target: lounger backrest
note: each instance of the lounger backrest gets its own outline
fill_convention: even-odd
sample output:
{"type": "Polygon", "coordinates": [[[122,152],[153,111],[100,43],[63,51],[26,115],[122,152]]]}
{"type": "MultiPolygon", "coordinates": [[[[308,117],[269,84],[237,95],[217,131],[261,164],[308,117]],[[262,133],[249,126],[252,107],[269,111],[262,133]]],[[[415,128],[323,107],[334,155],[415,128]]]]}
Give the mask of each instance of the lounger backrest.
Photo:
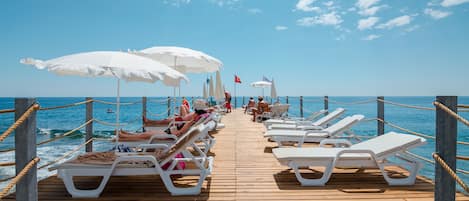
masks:
{"type": "Polygon", "coordinates": [[[364,119],[364,116],[362,115],[354,115],[345,118],[337,122],[331,126],[323,130],[323,131],[327,132],[331,135],[336,135],[349,129],[363,119],[364,119]]]}
{"type": "Polygon", "coordinates": [[[168,152],[167,152],[163,155],[160,158],[160,160],[163,164],[168,162],[172,160],[176,155],[184,150],[197,140],[205,135],[207,135],[208,131],[208,127],[202,124],[192,129],[190,129],[185,135],[180,137],[176,142],[176,143],[172,145],[168,152]]]}
{"type": "Polygon", "coordinates": [[[343,108],[337,108],[337,109],[325,116],[319,119],[313,123],[313,125],[318,126],[324,126],[333,120],[337,118],[342,115],[345,111],[345,109],[343,108]]]}
{"type": "Polygon", "coordinates": [[[397,152],[403,151],[423,144],[427,141],[424,138],[413,135],[399,133],[393,132],[389,132],[385,134],[356,144],[355,144],[350,147],[352,149],[365,149],[373,151],[378,158],[383,158],[388,156],[397,152]]]}

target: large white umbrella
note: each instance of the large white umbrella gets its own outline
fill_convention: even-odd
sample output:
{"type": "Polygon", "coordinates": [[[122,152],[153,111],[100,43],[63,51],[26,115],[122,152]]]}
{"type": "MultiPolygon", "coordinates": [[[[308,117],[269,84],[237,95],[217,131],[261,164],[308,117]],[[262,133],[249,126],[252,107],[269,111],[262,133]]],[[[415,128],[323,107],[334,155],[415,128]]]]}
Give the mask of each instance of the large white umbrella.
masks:
{"type": "Polygon", "coordinates": [[[180,72],[185,73],[209,73],[214,72],[220,70],[223,64],[221,61],[203,52],[187,48],[170,46],[157,46],[134,52],[137,54],[145,56],[153,59],[172,67],[180,72]]]}
{"type": "Polygon", "coordinates": [[[216,74],[216,82],[215,93],[214,95],[216,100],[221,101],[224,97],[224,88],[221,80],[221,76],[219,71],[217,71],[216,74]]]}
{"type": "MultiPolygon", "coordinates": [[[[69,55],[45,61],[32,59],[32,58],[21,59],[20,63],[32,65],[39,69],[44,69],[59,75],[73,75],[91,77],[117,77],[117,96],[116,100],[117,104],[116,111],[116,128],[118,133],[119,129],[120,95],[120,80],[152,83],[160,80],[165,84],[171,86],[179,86],[179,81],[184,80],[188,81],[187,77],[181,73],[171,68],[166,65],[147,58],[123,52],[105,51],[99,51],[95,52],[88,52],[69,55]]],[[[116,132],[117,140],[119,135],[116,132]]]]}
{"type": "Polygon", "coordinates": [[[277,93],[274,80],[272,80],[271,89],[271,95],[270,95],[272,100],[275,99],[277,99],[277,93]]]}
{"type": "Polygon", "coordinates": [[[250,85],[253,87],[258,88],[262,88],[262,96],[264,96],[264,88],[271,87],[272,83],[271,82],[263,81],[258,81],[256,82],[252,82],[250,85]]]}

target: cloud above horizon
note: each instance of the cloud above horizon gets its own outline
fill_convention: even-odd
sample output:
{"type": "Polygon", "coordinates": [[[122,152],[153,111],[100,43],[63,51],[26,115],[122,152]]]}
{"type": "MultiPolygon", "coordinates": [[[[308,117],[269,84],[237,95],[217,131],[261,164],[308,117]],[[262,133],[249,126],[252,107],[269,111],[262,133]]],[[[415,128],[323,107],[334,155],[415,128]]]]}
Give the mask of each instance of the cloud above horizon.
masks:
{"type": "Polygon", "coordinates": [[[334,25],[338,25],[342,23],[343,21],[340,15],[339,15],[335,12],[332,12],[324,14],[317,16],[309,17],[305,17],[298,20],[297,21],[297,25],[302,26],[306,26],[306,27],[310,26],[319,25],[323,25],[327,26],[334,25]]]}

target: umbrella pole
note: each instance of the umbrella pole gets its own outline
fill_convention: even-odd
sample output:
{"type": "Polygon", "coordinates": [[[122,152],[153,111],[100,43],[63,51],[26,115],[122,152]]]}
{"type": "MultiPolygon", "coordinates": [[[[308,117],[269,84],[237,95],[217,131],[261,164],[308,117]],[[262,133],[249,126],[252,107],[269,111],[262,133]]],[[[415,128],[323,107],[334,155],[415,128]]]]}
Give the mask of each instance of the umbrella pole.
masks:
{"type": "MultiPolygon", "coordinates": [[[[117,89],[116,106],[116,144],[118,144],[119,139],[120,119],[119,121],[120,113],[120,79],[117,79],[117,89]]],[[[116,150],[118,150],[117,148],[116,150]]]]}

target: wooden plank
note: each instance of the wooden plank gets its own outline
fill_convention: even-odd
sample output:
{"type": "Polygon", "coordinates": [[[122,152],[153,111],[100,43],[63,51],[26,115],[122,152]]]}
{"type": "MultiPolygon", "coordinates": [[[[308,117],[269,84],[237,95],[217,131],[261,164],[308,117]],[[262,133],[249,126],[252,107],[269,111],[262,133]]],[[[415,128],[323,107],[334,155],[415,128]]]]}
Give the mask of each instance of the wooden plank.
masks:
{"type": "Polygon", "coordinates": [[[377,118],[382,120],[384,121],[377,121],[377,131],[378,135],[383,135],[385,131],[384,128],[384,122],[385,118],[384,111],[384,101],[383,103],[384,97],[382,96],[378,96],[377,99],[377,118]]]}
{"type": "MultiPolygon", "coordinates": [[[[91,101],[87,103],[86,104],[86,122],[87,122],[93,119],[93,103],[91,100],[93,99],[90,97],[86,97],[86,101],[91,101]]],[[[93,137],[93,122],[92,122],[87,125],[86,124],[85,133],[86,131],[85,142],[86,142],[93,137]]],[[[93,143],[91,142],[85,145],[85,151],[88,152],[92,152],[93,148],[93,143]]]]}

